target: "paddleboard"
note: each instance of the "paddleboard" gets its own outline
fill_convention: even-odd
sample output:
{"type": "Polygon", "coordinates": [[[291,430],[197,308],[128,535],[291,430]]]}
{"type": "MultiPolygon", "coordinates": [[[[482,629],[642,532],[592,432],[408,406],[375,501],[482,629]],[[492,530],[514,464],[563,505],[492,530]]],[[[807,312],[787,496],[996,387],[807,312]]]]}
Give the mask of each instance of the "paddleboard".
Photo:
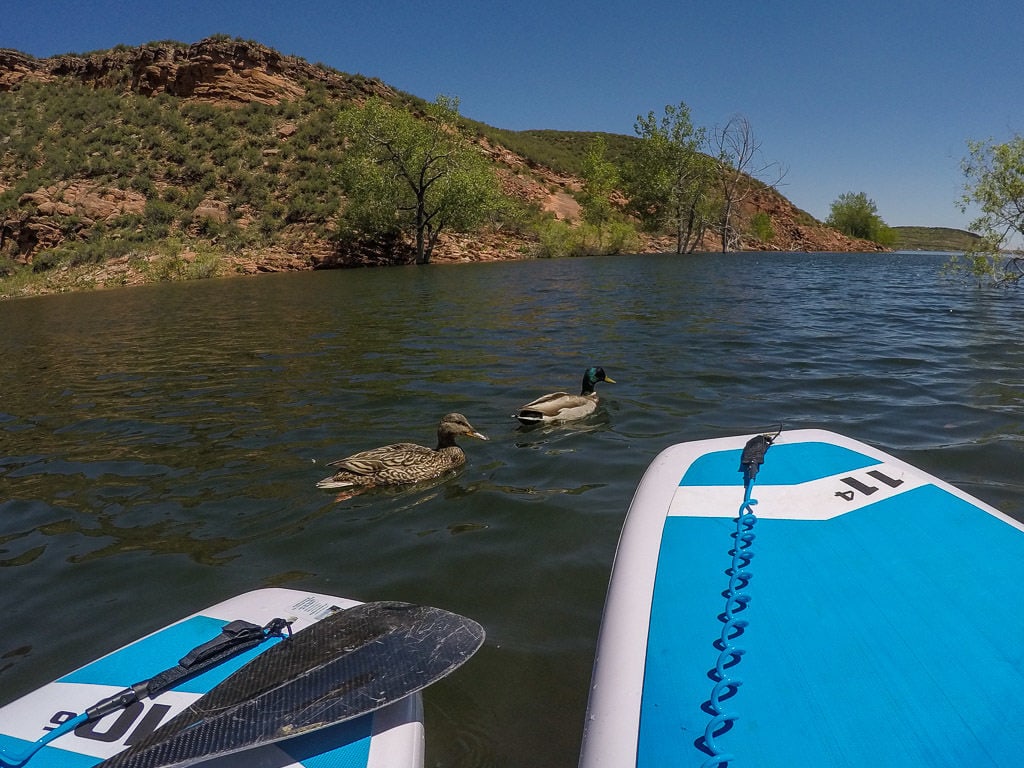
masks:
{"type": "MultiPolygon", "coordinates": [[[[215,638],[231,621],[244,620],[263,626],[276,617],[291,621],[295,633],[338,611],[357,605],[358,601],[317,593],[271,587],[240,595],[202,610],[95,661],[0,708],[0,746],[8,753],[19,753],[56,726],[112,694],[171,667],[194,648],[215,638]]],[[[416,692],[375,712],[305,735],[216,759],[220,768],[246,767],[283,768],[342,766],[349,768],[423,768],[424,738],[421,695],[416,692]]],[[[24,763],[26,768],[89,768],[137,743],[257,655],[275,645],[273,638],[220,664],[153,698],[142,700],[60,736],[24,763]]]]}
{"type": "Polygon", "coordinates": [[[1024,616],[1016,590],[1024,557],[1024,525],[953,486],[871,446],[825,430],[797,430],[776,436],[747,494],[739,460],[752,435],[681,443],[660,452],[644,474],[628,511],[614,561],[596,653],[580,763],[583,768],[680,765],[772,768],[1020,766],[1024,744],[1021,698],[1024,687],[1024,616]]]}

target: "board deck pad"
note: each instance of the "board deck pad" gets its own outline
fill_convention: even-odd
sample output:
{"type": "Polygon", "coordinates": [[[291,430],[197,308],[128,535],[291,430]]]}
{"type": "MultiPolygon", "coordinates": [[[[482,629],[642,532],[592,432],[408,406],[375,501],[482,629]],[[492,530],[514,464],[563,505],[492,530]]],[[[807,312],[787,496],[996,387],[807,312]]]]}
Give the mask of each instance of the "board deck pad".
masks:
{"type": "MultiPolygon", "coordinates": [[[[295,633],[358,603],[346,598],[274,587],[243,594],[190,616],[86,665],[29,694],[0,708],[0,744],[8,753],[21,753],[48,729],[115,692],[166,669],[194,647],[215,637],[227,623],[240,618],[262,626],[276,617],[292,620],[295,633]]],[[[416,693],[376,712],[305,735],[213,761],[218,767],[257,766],[264,768],[373,768],[423,766],[422,698],[416,693]]],[[[271,639],[179,684],[175,688],[84,725],[50,743],[25,763],[25,768],[90,768],[138,743],[187,708],[245,664],[275,646],[278,640],[271,639]]]]}
{"type": "Polygon", "coordinates": [[[804,766],[1018,766],[1024,744],[1018,696],[1024,688],[1024,613],[1018,611],[1014,588],[1024,556],[1024,531],[1020,523],[934,477],[866,445],[819,429],[783,432],[767,453],[752,490],[754,517],[740,548],[746,553],[733,617],[743,622],[723,632],[744,490],[738,459],[748,436],[681,444],[664,451],[645,474],[628,515],[613,570],[597,655],[581,766],[723,765],[792,768],[804,766]],[[627,623],[648,628],[629,635],[627,623]]]}

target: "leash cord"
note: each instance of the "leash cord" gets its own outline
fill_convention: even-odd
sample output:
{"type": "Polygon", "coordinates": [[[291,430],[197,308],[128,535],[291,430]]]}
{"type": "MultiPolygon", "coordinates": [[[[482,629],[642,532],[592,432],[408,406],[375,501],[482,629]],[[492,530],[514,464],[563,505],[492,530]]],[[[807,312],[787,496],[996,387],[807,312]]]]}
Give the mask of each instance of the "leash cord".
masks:
{"type": "Polygon", "coordinates": [[[729,581],[724,612],[718,616],[723,625],[720,636],[714,644],[720,652],[714,668],[710,673],[715,682],[706,706],[713,714],[704,731],[703,743],[712,756],[702,763],[702,768],[716,768],[735,759],[734,755],[727,752],[718,745],[716,738],[728,730],[739,715],[734,711],[726,711],[725,703],[737,693],[742,679],[731,674],[731,669],[738,665],[745,651],[735,643],[749,622],[737,616],[748,607],[751,597],[745,590],[753,575],[747,570],[754,555],[752,548],[755,537],[753,529],[757,519],[752,507],[758,503],[752,496],[754,481],[768,449],[781,431],[781,427],[774,435],[758,434],[747,442],[741,455],[740,470],[744,475],[744,497],[736,518],[736,527],[730,535],[735,539],[731,552],[732,561],[727,573],[729,581]]]}

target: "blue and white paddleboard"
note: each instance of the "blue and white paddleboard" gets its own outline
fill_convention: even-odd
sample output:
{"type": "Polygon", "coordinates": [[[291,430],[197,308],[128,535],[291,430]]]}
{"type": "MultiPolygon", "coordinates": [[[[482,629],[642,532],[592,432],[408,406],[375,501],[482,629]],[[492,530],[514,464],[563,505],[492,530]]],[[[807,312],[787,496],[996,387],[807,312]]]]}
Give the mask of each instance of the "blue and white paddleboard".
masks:
{"type": "Polygon", "coordinates": [[[640,482],[622,531],[610,581],[597,650],[580,767],[748,766],[758,768],[1024,766],[1024,612],[1018,590],[1024,559],[1024,525],[935,477],[863,443],[821,429],[781,432],[766,453],[746,504],[740,456],[751,435],[677,444],[657,455],[640,482]]]}
{"type": "MultiPolygon", "coordinates": [[[[357,605],[357,601],[316,593],[271,587],[246,593],[206,609],[132,643],[0,708],[0,748],[16,755],[52,729],[103,698],[173,666],[192,649],[216,637],[225,625],[239,619],[263,626],[276,617],[291,621],[294,633],[337,611],[357,605]]],[[[422,768],[424,757],[424,739],[421,695],[415,693],[375,712],[306,735],[219,758],[214,763],[222,768],[248,767],[279,768],[342,766],[349,768],[422,768]]],[[[25,762],[25,768],[89,768],[132,745],[180,712],[273,643],[265,642],[153,698],[142,700],[59,737],[25,762]]]]}

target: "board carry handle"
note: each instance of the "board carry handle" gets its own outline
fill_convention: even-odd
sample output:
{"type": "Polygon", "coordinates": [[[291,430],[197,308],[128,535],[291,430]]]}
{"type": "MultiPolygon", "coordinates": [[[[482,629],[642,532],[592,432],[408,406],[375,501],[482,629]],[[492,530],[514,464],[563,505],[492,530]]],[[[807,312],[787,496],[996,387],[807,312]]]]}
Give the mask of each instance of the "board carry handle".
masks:
{"type": "Polygon", "coordinates": [[[194,648],[175,665],[146,680],[134,684],[88,707],[85,711],[66,721],[32,743],[23,753],[15,753],[0,747],[0,768],[19,768],[29,761],[38,751],[61,736],[82,725],[129,706],[145,697],[152,698],[184,681],[252,648],[273,637],[283,638],[291,635],[290,622],[276,617],[264,626],[241,620],[232,621],[223,627],[220,635],[194,648]]]}

